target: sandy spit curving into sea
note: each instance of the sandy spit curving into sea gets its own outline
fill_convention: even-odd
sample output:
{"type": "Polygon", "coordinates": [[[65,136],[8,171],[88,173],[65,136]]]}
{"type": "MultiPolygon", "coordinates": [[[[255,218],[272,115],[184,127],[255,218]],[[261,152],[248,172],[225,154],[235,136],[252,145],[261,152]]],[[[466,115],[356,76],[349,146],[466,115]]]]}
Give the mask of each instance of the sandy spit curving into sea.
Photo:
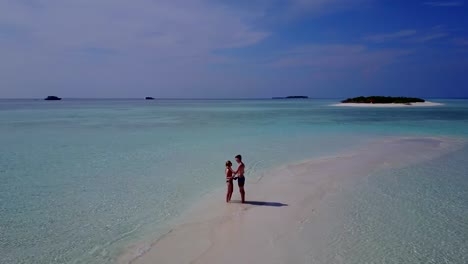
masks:
{"type": "MultiPolygon", "coordinates": [[[[460,140],[448,138],[418,137],[399,138],[381,140],[348,152],[335,156],[311,160],[284,166],[270,172],[256,182],[247,180],[246,186],[247,194],[247,204],[238,203],[238,192],[233,196],[234,202],[228,204],[224,203],[224,189],[209,193],[180,219],[166,235],[159,239],[137,257],[123,254],[120,263],[148,264],[153,263],[164,264],[193,263],[214,264],[255,263],[259,264],[284,263],[315,263],[319,254],[329,246],[326,239],[331,229],[339,227],[339,220],[329,214],[330,210],[340,210],[338,202],[335,206],[331,201],[339,199],[340,194],[355,183],[357,179],[362,179],[374,171],[387,168],[396,168],[431,160],[458,149],[464,142],[460,140]]],[[[339,259],[335,259],[336,263],[341,263],[339,259]]]]}

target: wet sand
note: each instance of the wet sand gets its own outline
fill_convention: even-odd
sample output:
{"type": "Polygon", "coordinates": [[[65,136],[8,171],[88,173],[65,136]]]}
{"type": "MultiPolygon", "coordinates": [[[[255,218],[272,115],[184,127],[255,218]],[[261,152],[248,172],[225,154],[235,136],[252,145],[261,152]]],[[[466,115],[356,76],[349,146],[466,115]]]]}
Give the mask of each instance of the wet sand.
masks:
{"type": "Polygon", "coordinates": [[[325,239],[336,220],[329,213],[324,205],[338,196],[358,179],[366,177],[375,170],[405,166],[432,159],[455,150],[461,144],[459,140],[446,138],[391,138],[373,143],[355,150],[335,156],[306,161],[281,167],[265,175],[257,181],[246,178],[247,204],[240,204],[237,185],[233,197],[234,201],[229,204],[224,203],[224,189],[210,193],[185,214],[173,227],[171,231],[155,242],[137,258],[131,259],[130,255],[123,255],[119,262],[124,263],[146,264],[153,263],[161,264],[194,263],[212,264],[219,263],[313,263],[317,255],[328,246],[325,239]]]}

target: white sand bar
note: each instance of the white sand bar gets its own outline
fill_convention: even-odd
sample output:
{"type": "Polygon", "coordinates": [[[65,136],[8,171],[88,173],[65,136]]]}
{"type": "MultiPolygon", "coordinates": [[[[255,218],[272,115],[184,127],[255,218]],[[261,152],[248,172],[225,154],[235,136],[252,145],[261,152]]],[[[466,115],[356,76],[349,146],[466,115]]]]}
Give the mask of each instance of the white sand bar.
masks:
{"type": "Polygon", "coordinates": [[[349,107],[431,107],[445,105],[441,103],[429,102],[425,101],[427,102],[420,102],[408,104],[398,104],[394,103],[388,104],[381,104],[355,103],[343,103],[333,104],[330,106],[349,107]]]}
{"type": "MultiPolygon", "coordinates": [[[[155,243],[140,256],[130,261],[136,264],[174,264],[185,263],[214,264],[254,263],[259,264],[284,263],[323,263],[316,257],[331,246],[326,243],[332,223],[340,217],[329,216],[326,205],[337,206],[330,202],[358,179],[366,177],[373,171],[384,168],[404,166],[432,159],[454,150],[463,145],[461,141],[444,138],[392,138],[372,143],[357,150],[333,157],[312,160],[286,166],[267,174],[256,182],[251,179],[246,180],[247,204],[238,203],[238,193],[233,194],[234,203],[228,204],[224,203],[224,190],[210,193],[174,225],[172,230],[155,243]]],[[[122,257],[121,263],[128,263],[130,259],[128,255],[122,257]]],[[[334,259],[333,263],[347,263],[344,259],[334,259]]]]}

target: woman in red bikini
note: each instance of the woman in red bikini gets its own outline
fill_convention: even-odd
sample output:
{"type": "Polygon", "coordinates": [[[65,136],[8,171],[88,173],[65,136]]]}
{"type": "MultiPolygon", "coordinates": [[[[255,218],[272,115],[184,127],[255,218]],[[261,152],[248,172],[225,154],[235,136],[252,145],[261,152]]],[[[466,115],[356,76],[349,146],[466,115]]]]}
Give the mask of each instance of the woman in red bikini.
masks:
{"type": "Polygon", "coordinates": [[[225,165],[226,165],[226,169],[225,170],[227,187],[226,202],[228,203],[230,202],[233,191],[233,176],[234,172],[232,169],[232,162],[228,160],[225,165]]]}

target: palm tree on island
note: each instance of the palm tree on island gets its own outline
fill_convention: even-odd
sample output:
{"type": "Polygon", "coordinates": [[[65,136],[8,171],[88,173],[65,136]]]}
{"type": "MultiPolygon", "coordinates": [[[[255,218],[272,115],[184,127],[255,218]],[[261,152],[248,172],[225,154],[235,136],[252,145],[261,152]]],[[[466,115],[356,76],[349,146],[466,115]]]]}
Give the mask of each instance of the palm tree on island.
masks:
{"type": "Polygon", "coordinates": [[[341,101],[341,103],[349,103],[370,104],[403,104],[420,103],[424,103],[425,101],[424,99],[408,97],[397,97],[377,96],[373,96],[367,97],[361,96],[359,97],[351,98],[341,101]]]}
{"type": "Polygon", "coordinates": [[[62,99],[62,98],[55,96],[48,96],[43,100],[52,101],[57,101],[62,99]]]}

